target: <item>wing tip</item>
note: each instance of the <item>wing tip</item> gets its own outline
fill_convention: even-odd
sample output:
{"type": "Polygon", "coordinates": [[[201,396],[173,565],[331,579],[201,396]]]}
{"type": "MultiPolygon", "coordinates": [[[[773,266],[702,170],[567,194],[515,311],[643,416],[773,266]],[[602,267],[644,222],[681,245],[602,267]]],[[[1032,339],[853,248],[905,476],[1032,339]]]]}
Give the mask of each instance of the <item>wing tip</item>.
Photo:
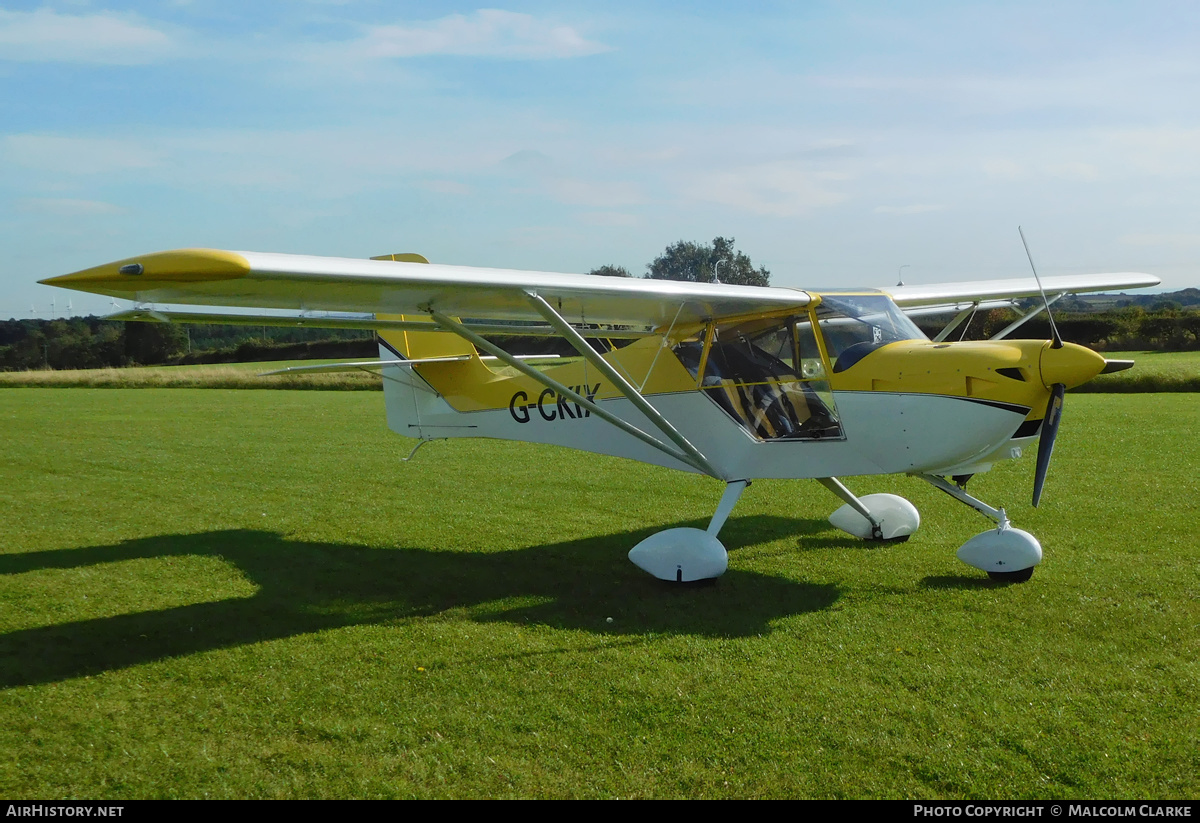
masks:
{"type": "Polygon", "coordinates": [[[38,284],[88,291],[100,290],[104,293],[135,293],[168,284],[184,282],[191,283],[241,278],[251,272],[251,266],[247,259],[239,253],[221,250],[192,248],[152,253],[124,259],[78,271],[41,280],[38,284]]]}

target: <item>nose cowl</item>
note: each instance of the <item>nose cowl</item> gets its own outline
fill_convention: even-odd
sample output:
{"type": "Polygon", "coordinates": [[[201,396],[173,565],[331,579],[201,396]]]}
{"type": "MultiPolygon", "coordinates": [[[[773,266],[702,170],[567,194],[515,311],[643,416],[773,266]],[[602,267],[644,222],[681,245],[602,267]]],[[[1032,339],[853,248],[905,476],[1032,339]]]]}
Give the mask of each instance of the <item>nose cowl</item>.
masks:
{"type": "Polygon", "coordinates": [[[1055,384],[1061,383],[1070,388],[1083,384],[1097,376],[1105,369],[1106,363],[1104,358],[1088,348],[1075,344],[1065,343],[1059,348],[1054,348],[1051,342],[1047,342],[1041,351],[1040,362],[1041,381],[1049,389],[1055,384]]]}

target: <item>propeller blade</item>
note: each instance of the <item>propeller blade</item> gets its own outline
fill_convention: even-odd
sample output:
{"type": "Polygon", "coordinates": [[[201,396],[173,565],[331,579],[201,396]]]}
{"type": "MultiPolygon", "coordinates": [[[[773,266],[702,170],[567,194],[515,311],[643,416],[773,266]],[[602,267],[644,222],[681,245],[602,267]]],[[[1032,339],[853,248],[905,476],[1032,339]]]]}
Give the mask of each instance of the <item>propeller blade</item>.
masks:
{"type": "Polygon", "coordinates": [[[1106,360],[1105,366],[1100,374],[1108,374],[1126,370],[1134,366],[1135,362],[1131,360],[1106,360]]]}
{"type": "Polygon", "coordinates": [[[1039,504],[1061,418],[1066,385],[1062,383],[1055,383],[1053,387],[1042,426],[1037,457],[1032,504],[1035,509],[1039,504]]]}

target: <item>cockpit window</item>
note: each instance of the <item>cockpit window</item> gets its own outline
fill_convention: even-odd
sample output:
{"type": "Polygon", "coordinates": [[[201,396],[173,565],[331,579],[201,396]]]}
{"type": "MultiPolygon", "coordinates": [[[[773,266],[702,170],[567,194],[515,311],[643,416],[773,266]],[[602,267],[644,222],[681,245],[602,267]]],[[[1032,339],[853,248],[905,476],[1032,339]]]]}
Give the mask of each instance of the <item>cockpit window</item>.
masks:
{"type": "Polygon", "coordinates": [[[675,354],[698,382],[704,393],[758,439],[767,441],[836,438],[843,436],[823,370],[807,368],[808,359],[815,349],[810,334],[797,336],[797,317],[767,319],[711,329],[700,339],[686,341],[675,346],[675,354]]]}
{"type": "Polygon", "coordinates": [[[928,340],[922,331],[885,295],[823,296],[815,312],[825,341],[827,352],[835,374],[850,368],[872,352],[890,343],[905,340],[928,340]]]}

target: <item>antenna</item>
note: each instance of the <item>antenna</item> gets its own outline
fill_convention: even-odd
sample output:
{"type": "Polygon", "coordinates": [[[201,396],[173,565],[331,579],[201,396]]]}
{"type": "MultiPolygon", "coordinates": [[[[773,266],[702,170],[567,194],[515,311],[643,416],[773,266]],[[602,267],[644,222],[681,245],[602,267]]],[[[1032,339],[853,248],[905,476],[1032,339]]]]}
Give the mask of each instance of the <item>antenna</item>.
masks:
{"type": "Polygon", "coordinates": [[[1053,340],[1052,347],[1056,349],[1062,348],[1063,342],[1055,323],[1048,299],[1043,288],[1024,234],[1022,228],[1018,225],[1018,230],[1020,235],[1038,286],[1039,291],[1041,294],[1051,328],[1053,340]]]}
{"type": "Polygon", "coordinates": [[[900,287],[904,286],[902,276],[902,272],[904,268],[912,267],[908,264],[904,264],[899,267],[898,274],[898,281],[897,286],[900,287]]]}

